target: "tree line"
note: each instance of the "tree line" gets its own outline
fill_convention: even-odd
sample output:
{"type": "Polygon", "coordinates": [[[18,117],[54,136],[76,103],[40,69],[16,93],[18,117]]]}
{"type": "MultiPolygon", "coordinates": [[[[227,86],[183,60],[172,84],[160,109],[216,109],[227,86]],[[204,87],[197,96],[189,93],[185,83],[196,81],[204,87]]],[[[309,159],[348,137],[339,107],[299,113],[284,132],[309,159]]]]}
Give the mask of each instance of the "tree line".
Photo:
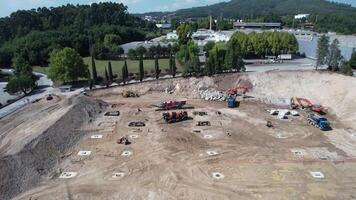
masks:
{"type": "Polygon", "coordinates": [[[152,59],[156,57],[161,58],[168,58],[172,53],[175,54],[178,50],[179,47],[178,46],[175,42],[174,44],[169,44],[165,46],[161,46],[160,44],[156,45],[153,45],[147,48],[143,46],[140,46],[136,48],[129,49],[127,55],[129,59],[134,60],[138,60],[142,54],[143,58],[150,59],[152,59]]]}

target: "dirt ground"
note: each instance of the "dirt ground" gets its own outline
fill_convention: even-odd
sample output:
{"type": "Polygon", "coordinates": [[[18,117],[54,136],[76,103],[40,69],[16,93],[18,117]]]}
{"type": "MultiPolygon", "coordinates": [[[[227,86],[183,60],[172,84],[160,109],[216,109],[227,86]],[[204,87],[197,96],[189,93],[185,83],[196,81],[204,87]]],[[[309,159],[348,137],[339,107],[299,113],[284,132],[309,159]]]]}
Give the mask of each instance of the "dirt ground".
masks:
{"type": "MultiPolygon", "coordinates": [[[[120,117],[107,117],[102,113],[91,122],[83,124],[79,129],[86,134],[72,149],[68,150],[67,157],[60,162],[57,170],[49,175],[36,187],[15,197],[14,199],[48,200],[53,199],[274,199],[356,199],[356,135],[351,126],[339,118],[345,114],[334,111],[333,105],[327,104],[330,112],[327,116],[334,130],[324,132],[308,125],[306,121],[306,111],[300,111],[301,116],[295,117],[289,116],[288,120],[280,120],[265,111],[279,106],[261,102],[263,93],[269,98],[289,96],[281,92],[281,96],[273,93],[281,82],[273,83],[269,82],[262,86],[273,88],[267,91],[262,89],[255,76],[259,77],[261,82],[268,80],[254,74],[247,77],[255,88],[251,93],[254,98],[244,100],[238,109],[228,109],[225,102],[209,102],[196,98],[196,90],[212,87],[218,88],[229,87],[236,82],[231,79],[232,75],[212,79],[207,78],[169,81],[101,90],[90,93],[91,97],[109,103],[108,111],[121,111],[120,117]],[[157,104],[163,100],[186,99],[189,105],[195,108],[186,110],[193,119],[173,124],[166,124],[162,118],[162,111],[156,111],[152,105],[157,104]],[[140,98],[124,98],[119,94],[124,89],[132,89],[141,92],[140,98]],[[127,125],[133,121],[145,121],[146,127],[132,128],[127,125]],[[128,137],[132,144],[128,145],[117,144],[117,140],[124,136],[128,137]],[[76,172],[76,177],[66,179],[60,178],[62,172],[76,172]],[[210,121],[212,126],[202,127],[196,126],[199,121],[210,121]],[[313,178],[310,172],[321,172],[325,178],[313,178]],[[207,116],[194,116],[193,111],[207,111],[207,116]],[[78,156],[79,151],[91,151],[90,155],[78,156]],[[266,121],[272,121],[274,128],[266,128],[266,121]],[[165,87],[175,91],[172,95],[164,92],[165,87]],[[93,135],[102,135],[102,139],[92,139],[93,135]]],[[[11,148],[1,147],[1,153],[11,152],[11,148]]],[[[282,76],[277,73],[268,76],[282,76]]],[[[321,101],[325,101],[326,97],[322,96],[321,101]]],[[[354,96],[354,92],[345,96],[354,96]]],[[[326,75],[321,80],[327,80],[326,75]]],[[[306,96],[314,101],[313,97],[306,96]]],[[[331,82],[335,77],[330,77],[331,82]]],[[[308,72],[305,76],[311,76],[308,72]]]]}

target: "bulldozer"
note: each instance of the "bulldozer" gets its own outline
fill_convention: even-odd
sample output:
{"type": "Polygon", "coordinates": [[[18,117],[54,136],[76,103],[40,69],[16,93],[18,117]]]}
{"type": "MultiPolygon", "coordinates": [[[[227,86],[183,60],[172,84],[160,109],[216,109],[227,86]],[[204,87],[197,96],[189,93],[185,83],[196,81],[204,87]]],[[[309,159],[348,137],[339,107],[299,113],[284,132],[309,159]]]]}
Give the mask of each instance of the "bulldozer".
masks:
{"type": "Polygon", "coordinates": [[[188,117],[188,113],[185,111],[181,111],[183,112],[169,112],[163,113],[163,119],[168,123],[172,123],[184,121],[189,119],[188,117]]]}

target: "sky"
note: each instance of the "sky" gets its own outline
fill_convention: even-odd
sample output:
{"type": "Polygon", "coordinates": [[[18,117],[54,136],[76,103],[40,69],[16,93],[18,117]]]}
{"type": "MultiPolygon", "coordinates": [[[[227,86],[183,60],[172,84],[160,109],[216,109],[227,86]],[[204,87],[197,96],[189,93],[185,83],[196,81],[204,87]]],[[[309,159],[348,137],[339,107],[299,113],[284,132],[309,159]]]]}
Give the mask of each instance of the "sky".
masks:
{"type": "MultiPolygon", "coordinates": [[[[187,8],[199,6],[203,6],[225,1],[228,0],[111,0],[111,1],[123,3],[129,7],[129,13],[141,13],[153,11],[172,11],[183,8],[187,8]]],[[[73,4],[90,4],[95,2],[106,1],[110,0],[0,0],[0,17],[8,16],[8,15],[17,10],[24,9],[29,9],[41,7],[53,7],[62,5],[70,3],[73,4]]],[[[346,3],[351,4],[356,7],[356,0],[334,0],[332,1],[342,2],[346,3]]]]}

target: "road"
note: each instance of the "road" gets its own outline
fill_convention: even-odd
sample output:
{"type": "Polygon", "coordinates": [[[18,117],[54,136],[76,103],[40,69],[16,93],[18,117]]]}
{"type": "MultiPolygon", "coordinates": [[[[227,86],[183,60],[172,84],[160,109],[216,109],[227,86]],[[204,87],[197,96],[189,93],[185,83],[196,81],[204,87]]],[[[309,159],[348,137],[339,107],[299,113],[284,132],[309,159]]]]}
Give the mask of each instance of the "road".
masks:
{"type": "MultiPolygon", "coordinates": [[[[39,73],[34,72],[35,75],[39,77],[39,79],[37,82],[39,87],[35,90],[29,95],[5,107],[0,109],[0,119],[17,110],[25,105],[43,97],[54,92],[53,83],[46,75],[39,73]]],[[[8,95],[9,98],[10,96],[2,90],[7,85],[3,82],[0,86],[0,95],[8,95]]],[[[13,72],[8,70],[4,72],[13,72]]]]}
{"type": "MultiPolygon", "coordinates": [[[[284,61],[284,63],[272,64],[256,64],[246,65],[246,71],[249,72],[264,72],[274,70],[314,70],[315,68],[315,61],[311,59],[305,58],[301,59],[297,59],[288,61],[284,61]]],[[[247,63],[256,63],[263,62],[266,60],[246,60],[247,63]]],[[[322,67],[319,69],[323,69],[326,67],[322,67]]]]}

